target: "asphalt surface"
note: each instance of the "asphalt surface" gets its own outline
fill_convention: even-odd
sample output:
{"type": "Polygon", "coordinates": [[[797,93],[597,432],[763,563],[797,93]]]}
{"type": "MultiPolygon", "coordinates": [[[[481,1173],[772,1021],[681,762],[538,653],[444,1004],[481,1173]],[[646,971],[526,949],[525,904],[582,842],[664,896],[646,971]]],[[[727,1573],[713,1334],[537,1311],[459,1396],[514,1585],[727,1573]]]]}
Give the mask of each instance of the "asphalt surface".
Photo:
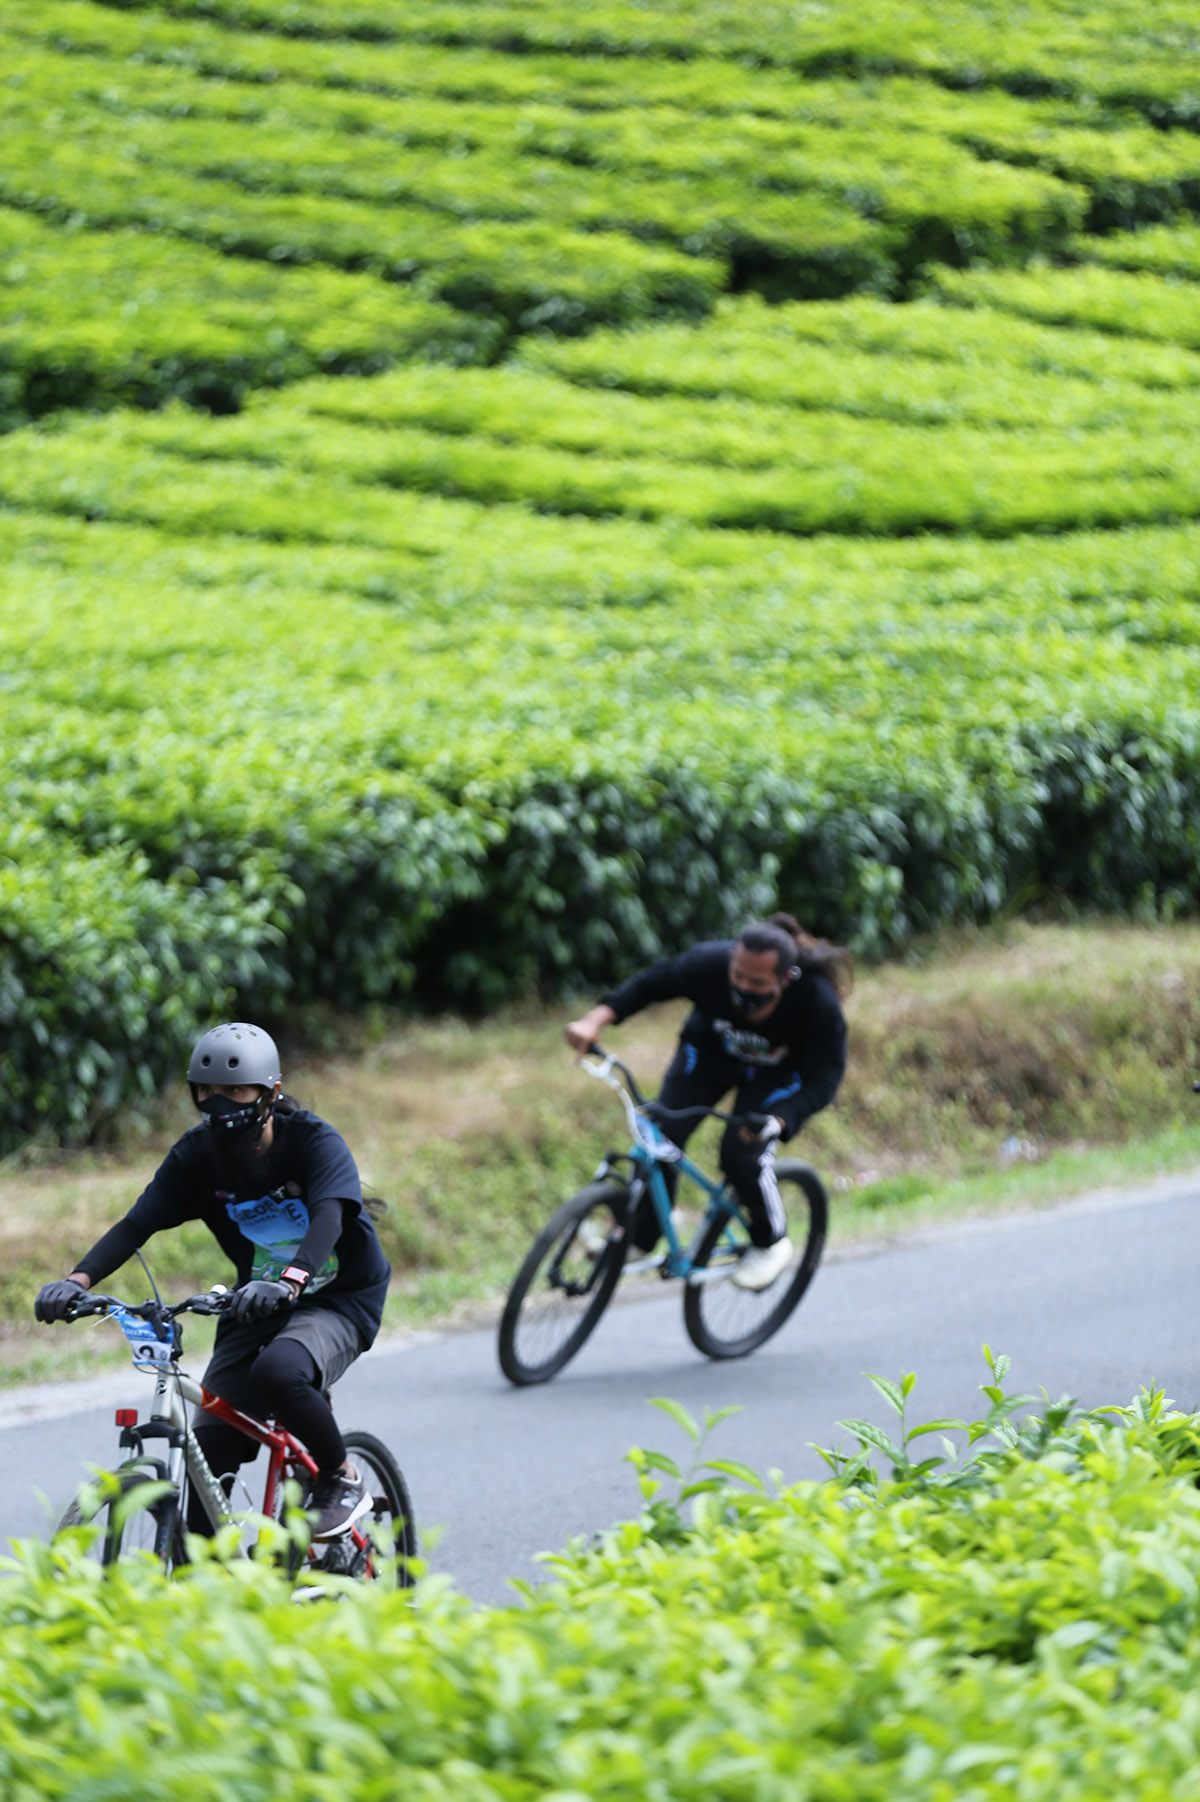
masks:
{"type": "MultiPolygon", "coordinates": [[[[685,1436],[646,1399],[668,1395],[698,1415],[735,1403],[742,1411],[716,1428],[710,1451],[794,1479],[824,1473],[812,1443],[851,1445],[838,1420],[859,1415],[889,1425],[889,1411],[862,1373],[918,1373],[909,1421],[983,1413],[984,1341],[1014,1361],[1008,1388],[1077,1396],[1086,1405],[1127,1402],[1143,1384],[1163,1387],[1182,1407],[1200,1406],[1200,1324],[1197,1320],[1199,1175],[1162,1181],[1143,1191],[1098,1194],[1050,1211],[973,1223],[828,1259],[796,1314],[774,1340],[747,1359],[718,1365],[699,1356],[683,1333],[680,1285],[654,1285],[651,1297],[611,1308],[587,1346],[556,1380],[537,1389],[511,1390],[496,1364],[494,1329],[420,1335],[379,1345],[348,1373],[335,1393],[343,1426],[369,1428],[393,1446],[408,1477],[421,1528],[440,1530],[430,1561],[478,1602],[505,1602],[510,1577],[538,1578],[536,1556],[638,1511],[637,1484],[624,1456],[633,1443],[685,1456],[685,1436]]],[[[113,1406],[148,1404],[149,1380],[131,1368],[124,1374],[0,1394],[0,1538],[45,1534],[89,1464],[117,1461],[113,1406]]]]}

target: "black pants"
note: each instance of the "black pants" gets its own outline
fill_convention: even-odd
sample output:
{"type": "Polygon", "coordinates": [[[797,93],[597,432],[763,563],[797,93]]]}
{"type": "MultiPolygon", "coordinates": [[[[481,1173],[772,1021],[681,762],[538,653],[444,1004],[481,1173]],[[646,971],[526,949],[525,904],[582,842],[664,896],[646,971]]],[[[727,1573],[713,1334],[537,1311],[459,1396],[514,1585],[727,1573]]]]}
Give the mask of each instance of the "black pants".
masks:
{"type": "MultiPolygon", "coordinates": [[[[323,1473],[338,1471],[346,1456],[343,1438],[325,1391],[361,1350],[356,1331],[345,1318],[326,1308],[300,1311],[286,1310],[255,1323],[221,1322],[213,1355],[203,1379],[204,1386],[232,1405],[259,1418],[271,1417],[303,1443],[323,1473]]],[[[257,1456],[258,1446],[239,1431],[200,1411],[193,1422],[197,1441],[214,1474],[224,1476],[257,1456]]],[[[207,1535],[212,1528],[195,1494],[189,1496],[187,1530],[207,1535]]]]}
{"type": "MultiPolygon", "coordinates": [[[[667,1070],[657,1101],[662,1108],[715,1107],[729,1090],[735,1090],[732,1111],[742,1114],[783,1114],[783,1099],[799,1094],[799,1081],[794,1072],[777,1067],[750,1066],[727,1054],[681,1041],[667,1070]]],[[[786,1234],[786,1218],[773,1166],[777,1142],[744,1141],[737,1127],[729,1126],[722,1135],[719,1166],[747,1212],[753,1242],[761,1247],[770,1245],[786,1234]]],[[[631,1236],[638,1249],[650,1249],[658,1238],[657,1220],[648,1199],[638,1209],[631,1226],[631,1236]]],[[[662,1132],[675,1144],[682,1148],[702,1121],[702,1117],[682,1120],[657,1119],[662,1132]]],[[[662,1167],[670,1194],[674,1194],[677,1171],[668,1165],[662,1167]]]]}

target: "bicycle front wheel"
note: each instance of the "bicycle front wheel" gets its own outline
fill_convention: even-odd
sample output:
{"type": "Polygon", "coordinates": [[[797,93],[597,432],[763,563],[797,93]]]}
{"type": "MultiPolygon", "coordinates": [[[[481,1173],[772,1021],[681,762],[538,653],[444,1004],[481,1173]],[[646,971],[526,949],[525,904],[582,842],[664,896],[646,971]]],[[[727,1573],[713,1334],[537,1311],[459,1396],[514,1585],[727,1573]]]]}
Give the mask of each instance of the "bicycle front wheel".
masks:
{"type": "Polygon", "coordinates": [[[796,1249],[793,1260],[769,1288],[757,1292],[739,1287],[730,1280],[750,1242],[742,1218],[726,1216],[709,1221],[694,1261],[699,1281],[686,1285],[684,1297],[684,1325],[696,1349],[713,1359],[730,1359],[748,1354],[769,1339],[791,1315],[812,1280],[823,1249],[828,1224],[828,1198],[823,1184],[811,1166],[792,1159],[777,1163],[775,1172],[787,1215],[788,1233],[796,1249]]]}
{"type": "Polygon", "coordinates": [[[106,1567],[122,1558],[145,1552],[158,1558],[167,1572],[187,1563],[178,1493],[171,1484],[164,1495],[162,1480],[142,1469],[126,1469],[101,1474],[84,1485],[55,1528],[55,1537],[69,1529],[87,1526],[95,1528],[90,1554],[106,1567]]]}
{"type": "Polygon", "coordinates": [[[551,1379],[578,1352],[596,1325],[617,1284],[627,1254],[626,1224],[629,1189],[623,1182],[605,1181],[591,1184],[562,1205],[535,1240],[510,1290],[499,1328],[498,1353],[502,1372],[516,1386],[531,1386],[551,1379]]]}

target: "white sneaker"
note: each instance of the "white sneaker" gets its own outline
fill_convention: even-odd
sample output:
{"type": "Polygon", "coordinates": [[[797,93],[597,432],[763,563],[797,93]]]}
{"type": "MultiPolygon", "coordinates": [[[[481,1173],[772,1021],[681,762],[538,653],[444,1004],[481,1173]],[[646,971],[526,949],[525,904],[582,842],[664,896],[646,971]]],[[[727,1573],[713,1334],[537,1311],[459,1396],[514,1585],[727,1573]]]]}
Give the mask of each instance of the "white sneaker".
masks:
{"type": "Polygon", "coordinates": [[[771,1286],[788,1267],[794,1256],[794,1247],[790,1237],[786,1236],[767,1247],[751,1247],[742,1257],[732,1275],[731,1282],[738,1287],[753,1291],[761,1291],[771,1286]]]}

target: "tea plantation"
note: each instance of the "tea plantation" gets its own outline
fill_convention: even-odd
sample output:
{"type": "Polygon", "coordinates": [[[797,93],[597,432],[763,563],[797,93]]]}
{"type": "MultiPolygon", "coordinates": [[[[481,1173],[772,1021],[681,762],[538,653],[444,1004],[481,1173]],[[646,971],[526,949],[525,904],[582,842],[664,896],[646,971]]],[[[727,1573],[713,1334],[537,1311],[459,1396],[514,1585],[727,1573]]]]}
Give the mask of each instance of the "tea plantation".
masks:
{"type": "Polygon", "coordinates": [[[1162,917],[1196,906],[1200,857],[1200,92],[1194,7],[1109,4],[790,5],[312,0],[0,0],[5,131],[0,143],[0,756],[0,1145],[87,1134],[115,1105],[172,1079],[197,1021],[232,1009],[278,1021],[308,1002],[489,1006],[530,986],[586,982],[782,899],[812,926],[882,955],[921,930],[1054,896],[1162,917]]]}

